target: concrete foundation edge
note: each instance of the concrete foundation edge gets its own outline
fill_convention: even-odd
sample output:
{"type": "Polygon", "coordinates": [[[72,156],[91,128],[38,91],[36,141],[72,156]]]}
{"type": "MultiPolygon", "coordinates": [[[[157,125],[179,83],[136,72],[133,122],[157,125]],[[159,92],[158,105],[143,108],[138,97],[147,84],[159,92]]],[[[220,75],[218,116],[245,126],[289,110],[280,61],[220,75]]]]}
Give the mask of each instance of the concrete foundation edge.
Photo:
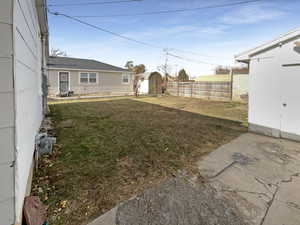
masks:
{"type": "Polygon", "coordinates": [[[248,128],[250,132],[256,133],[260,134],[277,138],[282,138],[291,140],[295,141],[300,142],[300,135],[290,133],[286,132],[283,132],[278,129],[276,129],[259,125],[250,123],[248,128]]]}

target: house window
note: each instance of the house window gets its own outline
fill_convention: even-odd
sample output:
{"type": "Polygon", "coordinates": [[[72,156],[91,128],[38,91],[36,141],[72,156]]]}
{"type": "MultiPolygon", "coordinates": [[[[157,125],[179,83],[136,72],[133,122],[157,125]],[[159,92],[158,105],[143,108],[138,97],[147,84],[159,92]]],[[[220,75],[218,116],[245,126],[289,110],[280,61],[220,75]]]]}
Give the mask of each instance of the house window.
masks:
{"type": "Polygon", "coordinates": [[[122,77],[122,83],[124,84],[128,84],[129,82],[129,74],[123,74],[122,77]]]}
{"type": "Polygon", "coordinates": [[[97,73],[80,73],[80,83],[85,84],[93,84],[97,83],[97,73]]]}
{"type": "Polygon", "coordinates": [[[89,83],[96,83],[97,81],[97,77],[96,73],[90,73],[89,76],[89,83]]]}
{"type": "Polygon", "coordinates": [[[88,73],[81,73],[80,76],[80,83],[88,83],[88,73]]]}

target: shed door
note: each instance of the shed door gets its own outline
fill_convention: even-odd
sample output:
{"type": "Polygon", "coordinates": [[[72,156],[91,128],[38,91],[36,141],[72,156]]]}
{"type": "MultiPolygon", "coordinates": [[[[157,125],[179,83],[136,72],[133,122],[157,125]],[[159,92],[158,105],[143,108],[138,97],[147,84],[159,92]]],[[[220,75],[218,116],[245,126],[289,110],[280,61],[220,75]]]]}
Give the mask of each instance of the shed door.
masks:
{"type": "Polygon", "coordinates": [[[288,67],[283,67],[283,71],[281,79],[281,106],[282,110],[281,121],[281,135],[285,138],[298,139],[297,134],[300,138],[300,66],[286,66],[288,67]]]}
{"type": "Polygon", "coordinates": [[[155,94],[153,95],[161,94],[162,92],[161,84],[162,82],[161,78],[159,74],[154,74],[149,77],[149,94],[155,94]]]}
{"type": "Polygon", "coordinates": [[[67,72],[59,72],[59,88],[60,94],[64,94],[68,93],[69,89],[69,73],[67,72]]]}

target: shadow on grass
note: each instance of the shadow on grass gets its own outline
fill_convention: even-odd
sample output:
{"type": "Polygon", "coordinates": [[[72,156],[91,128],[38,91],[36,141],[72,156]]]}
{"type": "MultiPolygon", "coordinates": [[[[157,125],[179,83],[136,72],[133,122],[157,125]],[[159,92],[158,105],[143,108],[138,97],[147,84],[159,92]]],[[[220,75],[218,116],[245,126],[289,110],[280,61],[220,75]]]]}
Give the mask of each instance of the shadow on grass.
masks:
{"type": "Polygon", "coordinates": [[[35,184],[48,191],[38,193],[49,207],[50,223],[56,225],[81,224],[91,220],[112,208],[117,204],[133,196],[171,176],[178,170],[185,169],[193,173],[197,170],[194,163],[207,153],[239,136],[242,132],[246,132],[246,128],[239,122],[211,117],[194,113],[128,99],[118,100],[86,102],[50,105],[51,115],[54,120],[58,144],[53,156],[42,160],[39,172],[35,179],[35,184]],[[67,201],[66,207],[59,210],[62,201],[67,201]],[[46,183],[38,177],[48,177],[46,183]]]}

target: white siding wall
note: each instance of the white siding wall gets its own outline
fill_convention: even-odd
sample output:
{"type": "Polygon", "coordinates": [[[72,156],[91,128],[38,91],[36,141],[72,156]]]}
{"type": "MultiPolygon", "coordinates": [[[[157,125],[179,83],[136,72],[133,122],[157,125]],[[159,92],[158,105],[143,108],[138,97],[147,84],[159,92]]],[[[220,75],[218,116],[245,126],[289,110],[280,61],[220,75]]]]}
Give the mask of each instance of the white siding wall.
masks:
{"type": "MultiPolygon", "coordinates": [[[[131,75],[129,84],[122,84],[122,72],[105,72],[97,71],[97,77],[98,81],[97,84],[81,84],[79,81],[80,72],[85,72],[78,70],[69,70],[49,69],[48,77],[49,87],[49,96],[54,96],[59,94],[58,80],[58,75],[59,71],[69,72],[70,76],[70,90],[79,95],[82,94],[95,94],[103,96],[126,95],[133,95],[133,78],[131,75]]],[[[92,72],[94,71],[89,71],[92,72]]]]}
{"type": "MultiPolygon", "coordinates": [[[[286,90],[283,84],[284,75],[286,72],[286,68],[282,67],[283,64],[299,63],[300,58],[300,54],[294,51],[295,40],[285,43],[282,47],[277,47],[255,56],[251,59],[250,66],[250,72],[249,111],[249,123],[273,129],[271,134],[274,136],[280,136],[281,124],[283,108],[282,107],[282,95],[284,95],[286,90]]],[[[295,93],[300,97],[300,93],[295,90],[295,93]]]]}
{"type": "Polygon", "coordinates": [[[13,0],[0,1],[0,79],[0,175],[1,179],[0,190],[0,225],[13,224],[15,215],[14,212],[14,167],[12,167],[14,159],[14,110],[13,73],[13,33],[12,16],[13,0]]]}
{"type": "Polygon", "coordinates": [[[37,13],[34,0],[15,0],[14,11],[14,34],[15,38],[14,43],[15,67],[14,71],[15,87],[16,137],[16,157],[15,180],[15,186],[16,204],[15,208],[16,212],[16,222],[19,223],[21,217],[24,198],[26,194],[26,189],[32,163],[33,155],[34,151],[35,137],[38,132],[43,117],[42,112],[41,69],[41,57],[42,52],[40,34],[37,13]]]}
{"type": "MultiPolygon", "coordinates": [[[[253,124],[267,127],[275,129],[280,129],[280,116],[279,111],[280,87],[279,74],[280,66],[280,62],[278,58],[279,47],[255,57],[260,59],[252,59],[250,65],[250,77],[249,108],[249,123],[253,124]]],[[[276,134],[273,135],[277,136],[276,134]]]]}

